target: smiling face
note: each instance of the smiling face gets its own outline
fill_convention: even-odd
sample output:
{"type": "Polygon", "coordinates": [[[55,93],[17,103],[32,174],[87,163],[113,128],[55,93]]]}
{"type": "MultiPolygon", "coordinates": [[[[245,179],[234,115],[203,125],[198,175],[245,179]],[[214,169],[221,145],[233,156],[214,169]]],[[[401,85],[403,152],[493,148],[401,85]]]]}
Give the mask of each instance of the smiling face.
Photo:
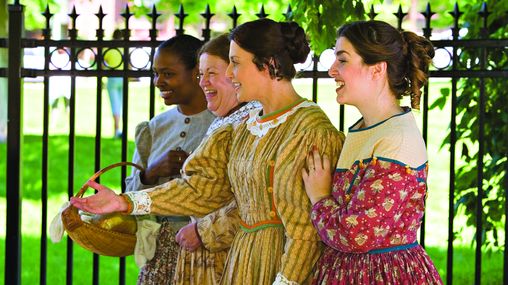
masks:
{"type": "Polygon", "coordinates": [[[336,59],[330,68],[328,73],[330,77],[334,78],[336,83],[337,102],[340,104],[349,104],[357,107],[368,100],[369,95],[372,95],[372,89],[369,70],[369,66],[364,63],[362,58],[355,50],[353,46],[346,37],[339,37],[336,43],[335,50],[336,59]]]}
{"type": "Polygon", "coordinates": [[[259,100],[262,92],[262,87],[267,78],[270,79],[267,69],[261,72],[253,62],[254,55],[251,53],[243,49],[233,41],[231,41],[229,55],[230,59],[230,63],[226,71],[226,76],[231,79],[239,102],[247,102],[257,100],[259,100]]]}
{"type": "Polygon", "coordinates": [[[188,105],[200,95],[195,92],[193,85],[197,83],[196,77],[198,73],[192,69],[188,69],[178,56],[170,52],[162,50],[157,50],[154,57],[153,71],[154,73],[154,84],[160,91],[160,96],[163,98],[166,105],[181,104],[188,105]]]}
{"type": "Polygon", "coordinates": [[[228,66],[228,63],[219,57],[206,53],[200,54],[199,63],[199,73],[200,79],[199,83],[205,94],[205,97],[207,101],[207,109],[217,116],[223,117],[229,113],[232,109],[238,105],[238,101],[235,94],[235,90],[230,79],[226,77],[226,70],[228,66]]]}

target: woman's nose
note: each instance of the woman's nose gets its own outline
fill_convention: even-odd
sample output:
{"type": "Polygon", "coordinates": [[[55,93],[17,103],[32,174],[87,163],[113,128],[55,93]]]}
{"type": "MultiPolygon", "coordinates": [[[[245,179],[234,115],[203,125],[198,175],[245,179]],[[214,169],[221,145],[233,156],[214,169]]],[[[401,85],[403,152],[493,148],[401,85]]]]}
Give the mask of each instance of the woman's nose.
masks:
{"type": "Polygon", "coordinates": [[[160,77],[161,76],[157,75],[155,77],[154,75],[153,82],[156,87],[159,87],[161,82],[160,77]]]}
{"type": "Polygon", "coordinates": [[[230,62],[227,68],[225,73],[226,77],[230,79],[231,81],[233,78],[232,67],[232,63],[230,62]]]}
{"type": "Polygon", "coordinates": [[[207,86],[209,84],[208,77],[203,74],[199,76],[199,85],[202,87],[207,86]]]}
{"type": "Polygon", "coordinates": [[[333,78],[338,74],[337,67],[337,60],[335,60],[333,64],[330,67],[328,71],[328,75],[333,78]]]}

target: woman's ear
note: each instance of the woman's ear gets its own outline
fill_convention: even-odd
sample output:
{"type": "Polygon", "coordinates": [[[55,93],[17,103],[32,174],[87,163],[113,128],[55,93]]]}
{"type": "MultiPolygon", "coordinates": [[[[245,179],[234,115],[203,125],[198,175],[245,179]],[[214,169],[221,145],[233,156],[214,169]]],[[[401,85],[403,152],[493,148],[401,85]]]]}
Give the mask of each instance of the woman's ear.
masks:
{"type": "Polygon", "coordinates": [[[383,61],[375,64],[371,65],[371,73],[372,79],[377,79],[384,78],[387,74],[387,63],[384,61],[383,61]]]}
{"type": "Polygon", "coordinates": [[[267,64],[264,64],[264,71],[267,73],[265,74],[271,78],[269,79],[275,79],[280,80],[279,78],[279,74],[278,65],[275,59],[272,57],[267,64]]]}

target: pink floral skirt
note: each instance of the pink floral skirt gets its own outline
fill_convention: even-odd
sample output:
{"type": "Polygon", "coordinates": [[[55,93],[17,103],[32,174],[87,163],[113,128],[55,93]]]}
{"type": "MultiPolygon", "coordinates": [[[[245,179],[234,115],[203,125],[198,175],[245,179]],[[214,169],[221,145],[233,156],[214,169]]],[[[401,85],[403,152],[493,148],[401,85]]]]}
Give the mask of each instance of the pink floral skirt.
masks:
{"type": "Polygon", "coordinates": [[[313,284],[329,284],[333,285],[346,284],[424,284],[443,284],[438,272],[424,249],[419,245],[412,248],[381,253],[346,253],[327,247],[317,264],[317,270],[314,276],[313,284]]]}

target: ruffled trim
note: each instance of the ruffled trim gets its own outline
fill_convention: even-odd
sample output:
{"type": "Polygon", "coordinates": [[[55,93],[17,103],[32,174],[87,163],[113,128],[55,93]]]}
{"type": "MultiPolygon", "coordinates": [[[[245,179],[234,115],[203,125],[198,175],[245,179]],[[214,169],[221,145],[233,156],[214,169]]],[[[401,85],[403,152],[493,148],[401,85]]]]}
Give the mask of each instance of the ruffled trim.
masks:
{"type": "Polygon", "coordinates": [[[269,130],[277,127],[285,122],[292,115],[297,111],[302,108],[306,107],[317,106],[314,102],[305,100],[286,111],[282,113],[278,116],[271,116],[270,120],[265,121],[260,115],[259,117],[259,112],[256,110],[250,113],[249,118],[246,123],[247,123],[247,130],[253,135],[260,137],[262,137],[267,134],[269,130]]]}
{"type": "Polygon", "coordinates": [[[224,117],[217,117],[211,124],[207,131],[206,136],[209,136],[214,131],[219,128],[227,124],[235,125],[239,123],[247,117],[248,117],[252,110],[257,110],[262,107],[260,103],[256,101],[252,101],[241,107],[241,108],[229,115],[224,117]]]}
{"type": "Polygon", "coordinates": [[[152,201],[148,193],[144,191],[134,191],[136,192],[131,192],[123,193],[131,200],[133,208],[131,213],[129,214],[134,215],[143,215],[150,214],[152,201]]]}

